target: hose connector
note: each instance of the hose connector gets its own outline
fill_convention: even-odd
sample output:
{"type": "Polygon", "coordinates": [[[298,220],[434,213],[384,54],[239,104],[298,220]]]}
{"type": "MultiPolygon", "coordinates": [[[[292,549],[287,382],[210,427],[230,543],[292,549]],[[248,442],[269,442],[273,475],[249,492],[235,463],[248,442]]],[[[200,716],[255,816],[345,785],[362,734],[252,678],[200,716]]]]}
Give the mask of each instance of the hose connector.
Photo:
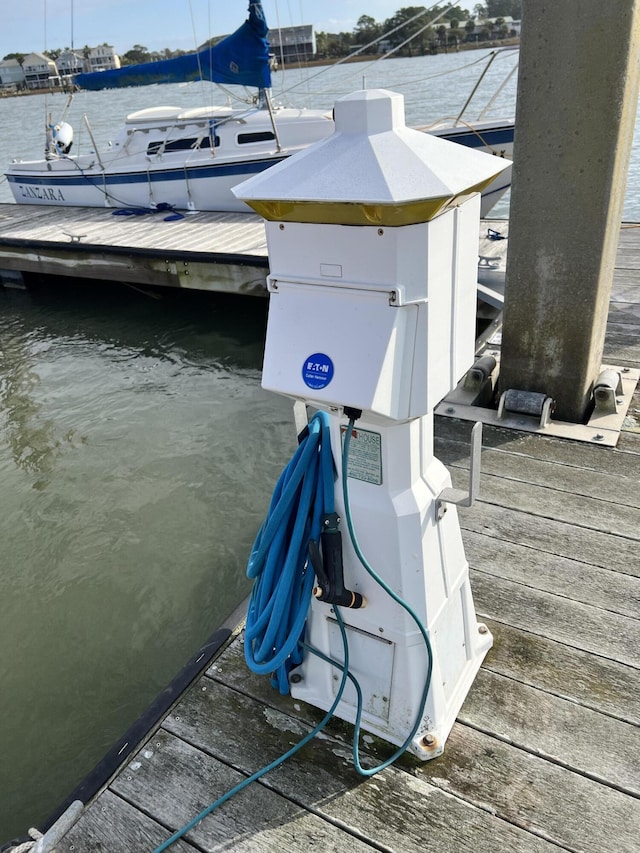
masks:
{"type": "Polygon", "coordinates": [[[309,554],[318,582],[317,586],[313,590],[313,595],[317,600],[327,603],[354,609],[358,609],[366,605],[366,599],[360,593],[347,589],[344,584],[344,574],[342,552],[342,538],[339,529],[340,518],[336,512],[326,514],[322,517],[321,552],[317,542],[312,540],[309,544],[309,554]]]}

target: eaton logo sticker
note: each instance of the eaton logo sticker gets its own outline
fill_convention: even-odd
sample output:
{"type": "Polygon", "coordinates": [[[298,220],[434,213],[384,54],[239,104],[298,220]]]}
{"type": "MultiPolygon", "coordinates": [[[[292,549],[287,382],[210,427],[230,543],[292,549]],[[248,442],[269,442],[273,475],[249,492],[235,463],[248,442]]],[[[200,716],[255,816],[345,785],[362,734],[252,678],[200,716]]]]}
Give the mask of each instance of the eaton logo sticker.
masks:
{"type": "Polygon", "coordinates": [[[302,368],[302,377],[305,384],[312,390],[319,390],[324,388],[331,382],[334,372],[334,366],[330,357],[323,353],[315,353],[307,357],[302,368]]]}

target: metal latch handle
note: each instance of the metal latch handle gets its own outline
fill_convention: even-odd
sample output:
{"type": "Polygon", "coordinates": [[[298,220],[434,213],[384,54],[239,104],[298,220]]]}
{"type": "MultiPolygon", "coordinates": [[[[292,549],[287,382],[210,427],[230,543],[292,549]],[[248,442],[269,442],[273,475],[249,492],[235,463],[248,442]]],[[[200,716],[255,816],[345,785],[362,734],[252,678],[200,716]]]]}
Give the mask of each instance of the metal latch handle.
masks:
{"type": "Polygon", "coordinates": [[[438,520],[442,519],[447,509],[447,504],[451,503],[463,507],[469,507],[473,505],[479,493],[482,439],[482,432],[483,426],[482,422],[476,422],[473,427],[471,433],[470,464],[469,487],[468,491],[449,487],[442,490],[436,500],[436,515],[438,520]]]}

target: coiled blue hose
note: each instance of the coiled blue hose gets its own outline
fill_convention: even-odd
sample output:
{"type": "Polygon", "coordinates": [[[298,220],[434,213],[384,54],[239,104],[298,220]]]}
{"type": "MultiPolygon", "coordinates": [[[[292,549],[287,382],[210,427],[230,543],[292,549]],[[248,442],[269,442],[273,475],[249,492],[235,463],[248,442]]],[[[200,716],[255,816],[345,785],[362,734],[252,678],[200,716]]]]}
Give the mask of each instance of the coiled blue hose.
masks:
{"type": "Polygon", "coordinates": [[[245,638],[245,659],[250,669],[257,674],[271,674],[274,684],[284,696],[289,693],[288,675],[291,669],[302,662],[302,636],[314,585],[314,572],[308,561],[310,540],[320,541],[321,515],[334,512],[334,468],[330,442],[329,421],[326,412],[317,412],[302,435],[297,451],[282,473],[275,488],[267,515],[257,535],[249,561],[247,575],[254,580],[247,616],[245,638]]]}

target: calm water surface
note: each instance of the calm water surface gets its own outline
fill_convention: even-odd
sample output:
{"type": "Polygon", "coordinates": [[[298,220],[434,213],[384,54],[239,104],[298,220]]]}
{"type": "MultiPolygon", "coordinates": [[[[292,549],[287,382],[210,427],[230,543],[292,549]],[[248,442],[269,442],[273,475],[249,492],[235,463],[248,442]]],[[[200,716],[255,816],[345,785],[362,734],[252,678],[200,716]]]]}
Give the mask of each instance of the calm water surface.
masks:
{"type": "MultiPolygon", "coordinates": [[[[238,301],[190,293],[151,298],[117,285],[63,283],[27,292],[0,289],[0,596],[2,612],[0,627],[0,844],[46,817],[122,733],[249,590],[244,574],[248,552],[276,479],[294,446],[289,403],[259,388],[266,305],[257,300],[238,301]]],[[[340,66],[329,73],[278,72],[273,87],[281,103],[330,108],[336,97],[359,88],[383,86],[404,93],[408,124],[424,124],[457,114],[481,71],[484,50],[465,53],[340,66]]],[[[75,151],[92,147],[82,116],[88,114],[97,144],[106,144],[130,111],[156,105],[200,106],[221,100],[212,86],[190,85],[76,94],[66,116],[76,130],[75,151]]],[[[45,113],[61,119],[67,97],[46,96],[0,99],[0,163],[42,156],[45,113]]],[[[517,58],[513,53],[495,61],[467,117],[478,117],[517,58]]],[[[640,221],[640,135],[636,133],[624,217],[640,221]]],[[[514,115],[516,83],[514,76],[487,113],[488,118],[514,115]]],[[[12,200],[6,182],[0,182],[0,201],[12,200]]]]}
{"type": "Polygon", "coordinates": [[[247,555],[274,482],[295,445],[288,402],[259,388],[266,302],[172,293],[157,301],[122,287],[64,284],[27,293],[0,289],[0,535],[2,541],[0,647],[0,843],[42,820],[86,773],[248,592],[245,569],[247,555]]]}

